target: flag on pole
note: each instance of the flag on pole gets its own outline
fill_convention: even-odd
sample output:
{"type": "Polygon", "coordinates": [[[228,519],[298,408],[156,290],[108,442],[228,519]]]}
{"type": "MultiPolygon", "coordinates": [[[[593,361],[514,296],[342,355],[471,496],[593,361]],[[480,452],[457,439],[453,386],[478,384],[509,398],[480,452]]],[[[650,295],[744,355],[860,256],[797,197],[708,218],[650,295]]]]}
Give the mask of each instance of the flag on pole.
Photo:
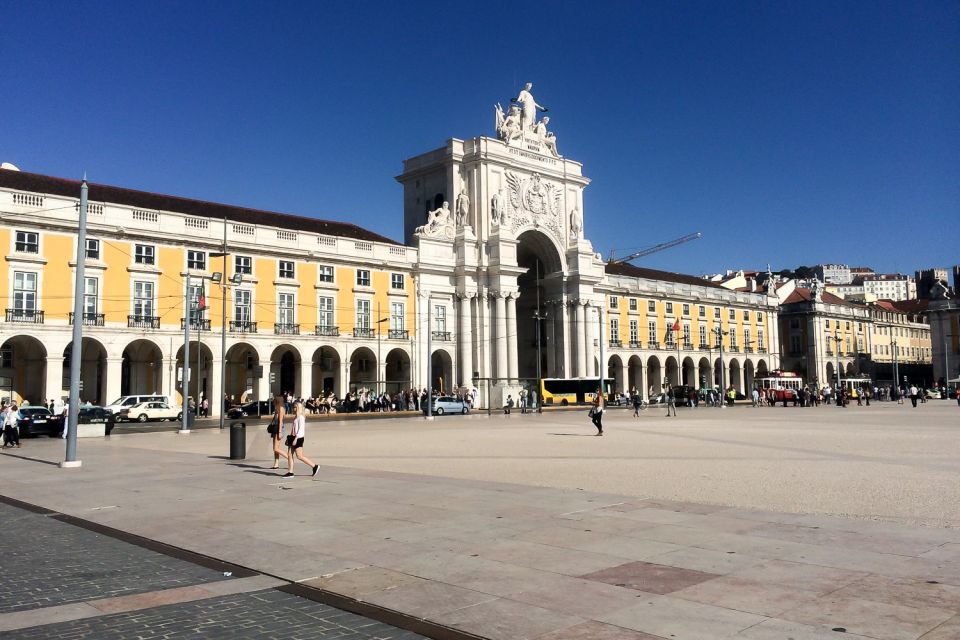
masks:
{"type": "Polygon", "coordinates": [[[676,332],[680,330],[680,324],[678,319],[674,319],[676,320],[672,326],[672,332],[676,332]]]}
{"type": "Polygon", "coordinates": [[[199,297],[198,306],[197,311],[203,311],[207,308],[206,304],[205,289],[205,284],[201,282],[199,297]]]}

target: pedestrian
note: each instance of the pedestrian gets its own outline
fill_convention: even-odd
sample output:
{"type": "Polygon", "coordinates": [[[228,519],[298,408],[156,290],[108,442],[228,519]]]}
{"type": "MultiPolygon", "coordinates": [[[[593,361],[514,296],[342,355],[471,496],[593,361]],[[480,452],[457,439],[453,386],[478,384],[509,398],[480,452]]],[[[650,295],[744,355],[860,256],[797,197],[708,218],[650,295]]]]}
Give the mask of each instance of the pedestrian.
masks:
{"type": "Polygon", "coordinates": [[[69,420],[69,401],[64,401],[61,415],[62,427],[61,438],[65,440],[68,436],[69,426],[68,422],[69,420]]]}
{"type": "Polygon", "coordinates": [[[674,417],[676,416],[676,410],[675,395],[673,387],[670,385],[666,385],[666,393],[667,411],[666,416],[670,417],[672,409],[674,417]]]}
{"type": "Polygon", "coordinates": [[[284,419],[286,415],[283,396],[277,395],[274,399],[274,414],[267,428],[268,433],[271,437],[274,462],[272,469],[279,469],[279,459],[282,457],[289,460],[287,454],[282,451],[280,444],[283,438],[284,423],[284,419]]]}
{"type": "Polygon", "coordinates": [[[597,388],[593,402],[593,406],[589,414],[594,426],[598,429],[597,436],[602,436],[603,434],[602,418],[605,404],[603,394],[601,389],[597,388]]]}
{"type": "Polygon", "coordinates": [[[634,417],[639,417],[639,412],[642,406],[643,401],[638,391],[634,390],[632,397],[632,401],[634,410],[634,417]]]}
{"type": "Polygon", "coordinates": [[[509,393],[507,399],[504,405],[504,414],[510,414],[512,409],[514,405],[514,401],[509,393]]]}
{"type": "Polygon", "coordinates": [[[303,448],[305,440],[305,430],[306,418],[302,402],[296,401],[293,405],[293,409],[294,415],[291,428],[291,432],[286,438],[287,453],[286,457],[288,462],[287,467],[287,473],[282,477],[287,478],[294,478],[294,458],[298,459],[312,468],[312,476],[316,476],[319,470],[319,465],[315,463],[303,454],[303,448]]]}
{"type": "Polygon", "coordinates": [[[527,411],[527,394],[525,389],[521,389],[520,394],[519,392],[521,410],[521,414],[525,414],[527,411]]]}
{"type": "Polygon", "coordinates": [[[208,417],[209,407],[209,401],[205,396],[201,404],[201,411],[203,417],[208,417]]]}
{"type": "Polygon", "coordinates": [[[918,389],[915,385],[911,385],[909,389],[909,396],[913,407],[915,408],[917,407],[918,393],[918,389]]]}
{"type": "Polygon", "coordinates": [[[757,388],[752,389],[752,406],[754,407],[758,407],[759,405],[759,392],[757,388]]]}
{"type": "Polygon", "coordinates": [[[15,403],[9,406],[3,415],[3,433],[4,447],[8,446],[12,447],[21,448],[20,444],[18,422],[20,418],[20,414],[17,406],[15,403]]]}

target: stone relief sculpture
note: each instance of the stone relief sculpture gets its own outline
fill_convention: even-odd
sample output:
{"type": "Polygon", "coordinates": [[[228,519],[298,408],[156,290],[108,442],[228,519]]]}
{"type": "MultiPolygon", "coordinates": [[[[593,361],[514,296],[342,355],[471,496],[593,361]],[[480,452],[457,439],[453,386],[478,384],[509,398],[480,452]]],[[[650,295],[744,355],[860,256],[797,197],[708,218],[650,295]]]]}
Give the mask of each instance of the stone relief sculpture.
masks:
{"type": "Polygon", "coordinates": [[[579,240],[582,229],[582,217],[577,207],[574,207],[570,213],[570,240],[575,241],[579,240]]]}
{"type": "Polygon", "coordinates": [[[441,207],[428,213],[426,223],[416,228],[414,234],[420,237],[433,238],[445,238],[451,240],[455,237],[455,230],[451,213],[448,202],[444,202],[441,207]]]}
{"type": "Polygon", "coordinates": [[[502,194],[502,188],[496,193],[494,194],[491,200],[491,222],[493,226],[497,226],[504,222],[505,222],[504,216],[505,216],[503,199],[502,194]]]}
{"type": "MultiPolygon", "coordinates": [[[[509,225],[512,232],[527,224],[537,228],[543,227],[549,230],[559,240],[563,240],[560,220],[562,192],[558,186],[545,182],[538,173],[534,173],[529,179],[525,179],[513,172],[508,171],[504,173],[509,187],[508,192],[509,198],[508,205],[509,225]]],[[[506,225],[506,215],[500,223],[506,225]]]]}
{"type": "Polygon", "coordinates": [[[469,223],[470,207],[470,200],[465,188],[463,188],[457,199],[456,218],[456,224],[457,228],[461,228],[465,225],[469,223]]]}

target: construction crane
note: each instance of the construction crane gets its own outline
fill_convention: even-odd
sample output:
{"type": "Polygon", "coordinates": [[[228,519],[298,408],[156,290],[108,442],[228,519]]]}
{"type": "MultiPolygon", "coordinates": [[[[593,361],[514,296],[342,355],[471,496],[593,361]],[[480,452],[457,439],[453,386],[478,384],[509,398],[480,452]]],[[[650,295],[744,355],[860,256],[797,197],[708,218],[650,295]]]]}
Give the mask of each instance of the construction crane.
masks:
{"type": "Polygon", "coordinates": [[[702,237],[701,232],[695,232],[673,240],[655,245],[629,255],[620,259],[615,259],[616,250],[612,250],[608,259],[608,263],[622,263],[631,261],[637,258],[652,254],[702,237]]]}

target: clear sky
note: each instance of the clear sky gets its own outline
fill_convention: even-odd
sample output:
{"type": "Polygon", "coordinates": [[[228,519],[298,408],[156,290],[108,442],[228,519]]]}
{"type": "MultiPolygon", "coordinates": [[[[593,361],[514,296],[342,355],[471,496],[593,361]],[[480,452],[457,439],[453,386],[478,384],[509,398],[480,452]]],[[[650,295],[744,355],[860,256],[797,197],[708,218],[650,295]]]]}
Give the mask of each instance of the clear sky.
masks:
{"type": "Polygon", "coordinates": [[[592,183],[585,193],[585,234],[605,256],[700,231],[704,238],[641,260],[643,266],[694,273],[837,262],[911,273],[916,268],[960,262],[960,2],[467,2],[27,2],[0,0],[0,158],[28,171],[74,178],[86,171],[94,182],[352,222],[396,239],[402,239],[401,160],[440,146],[450,137],[493,136],[493,104],[506,102],[529,80],[539,103],[548,105],[561,154],[581,162],[592,183]]]}

